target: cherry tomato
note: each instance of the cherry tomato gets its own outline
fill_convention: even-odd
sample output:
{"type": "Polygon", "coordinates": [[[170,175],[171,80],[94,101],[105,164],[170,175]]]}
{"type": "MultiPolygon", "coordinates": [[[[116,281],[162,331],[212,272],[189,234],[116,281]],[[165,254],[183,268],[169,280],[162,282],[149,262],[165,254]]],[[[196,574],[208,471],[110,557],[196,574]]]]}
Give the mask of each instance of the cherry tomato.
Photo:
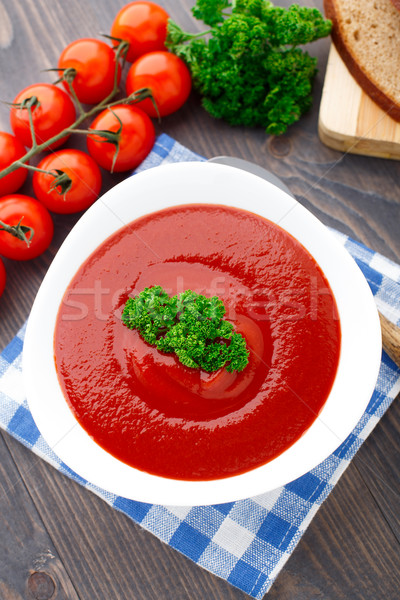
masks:
{"type": "MultiPolygon", "coordinates": [[[[30,85],[19,93],[14,100],[14,104],[19,104],[32,97],[36,97],[40,103],[32,108],[32,115],[35,134],[37,143],[40,144],[46,141],[74,123],[76,116],[74,105],[69,95],[60,88],[50,84],[42,83],[30,85]]],[[[32,147],[32,139],[29,124],[29,117],[27,109],[12,107],[10,113],[10,119],[12,128],[17,138],[27,147],[32,147]]],[[[57,148],[65,142],[69,136],[68,135],[47,147],[51,150],[57,148]]]]}
{"type": "Polygon", "coordinates": [[[169,17],[168,13],[160,6],[150,1],[136,1],[128,4],[118,12],[111,29],[111,36],[128,41],[130,45],[126,58],[128,62],[132,62],[142,55],[149,52],[160,50],[165,50],[165,44],[167,24],[169,17]]]}
{"type": "MultiPolygon", "coordinates": [[[[59,58],[58,65],[59,69],[66,69],[73,68],[77,72],[72,84],[78,98],[82,103],[91,104],[97,104],[103,100],[112,92],[114,84],[115,70],[117,67],[118,71],[117,83],[119,83],[121,75],[121,68],[116,62],[115,51],[103,41],[89,38],[83,38],[72,42],[64,49],[59,58]]],[[[68,83],[64,81],[63,84],[69,92],[68,83]]],[[[59,75],[62,76],[62,70],[59,75]]]]}
{"type": "Polygon", "coordinates": [[[141,163],[153,147],[155,136],[154,126],[147,114],[135,106],[129,105],[117,105],[111,110],[107,109],[101,112],[92,123],[89,129],[110,131],[115,132],[119,130],[120,123],[115,115],[122,121],[122,129],[119,141],[119,150],[115,159],[116,148],[112,142],[104,142],[104,138],[96,135],[87,135],[87,142],[88,151],[98,164],[108,170],[118,172],[133,169],[141,163]],[[113,167],[114,158],[115,162],[113,167]]]}
{"type": "MultiPolygon", "coordinates": [[[[9,133],[0,131],[0,171],[7,167],[16,160],[25,155],[25,149],[21,142],[16,137],[9,133]]],[[[18,190],[22,186],[26,179],[28,170],[22,167],[0,179],[0,196],[12,193],[18,190]]]]}
{"type": "Polygon", "coordinates": [[[71,187],[65,194],[59,193],[60,188],[51,189],[55,181],[54,177],[45,173],[35,172],[33,176],[33,187],[36,197],[52,212],[66,214],[86,210],[98,197],[101,188],[102,180],[100,169],[96,163],[88,154],[76,149],[62,149],[48,155],[39,163],[38,168],[48,171],[59,170],[63,171],[72,181],[71,187]]]}
{"type": "MultiPolygon", "coordinates": [[[[35,231],[25,233],[30,245],[6,231],[0,231],[0,255],[16,260],[25,260],[37,257],[47,249],[51,242],[54,229],[52,219],[46,207],[37,200],[31,197],[20,194],[12,194],[0,198],[0,220],[10,226],[17,226],[19,222],[23,226],[30,227],[35,231]]],[[[0,223],[0,230],[2,226],[0,223]]]]}
{"type": "Polygon", "coordinates": [[[1,296],[5,288],[6,280],[6,272],[4,264],[2,260],[0,258],[0,296],[1,296]]]}
{"type": "MultiPolygon", "coordinates": [[[[178,110],[188,98],[191,88],[191,77],[188,68],[180,58],[169,52],[160,51],[146,54],[133,63],[128,72],[126,83],[127,96],[141,88],[150,88],[158,108],[160,116],[166,116],[178,110]]],[[[155,118],[158,114],[150,99],[145,99],[137,105],[150,116],[155,118]]]]}

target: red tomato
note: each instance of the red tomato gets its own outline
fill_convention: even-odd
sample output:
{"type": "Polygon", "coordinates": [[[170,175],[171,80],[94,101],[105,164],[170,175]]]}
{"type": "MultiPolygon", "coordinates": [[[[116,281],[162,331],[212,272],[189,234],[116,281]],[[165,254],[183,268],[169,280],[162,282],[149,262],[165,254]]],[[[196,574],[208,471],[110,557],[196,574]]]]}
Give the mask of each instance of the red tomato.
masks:
{"type": "Polygon", "coordinates": [[[33,187],[36,197],[50,210],[56,213],[68,214],[84,210],[90,206],[98,197],[102,182],[101,172],[95,161],[87,154],[79,150],[73,149],[62,149],[46,156],[39,164],[38,168],[48,171],[61,170],[72,180],[72,186],[64,195],[56,189],[50,189],[55,179],[50,175],[36,171],[33,176],[33,187]]]}
{"type": "Polygon", "coordinates": [[[30,227],[35,231],[26,233],[30,245],[6,231],[0,231],[0,255],[16,260],[24,260],[37,257],[47,249],[53,237],[53,223],[50,215],[46,207],[37,200],[29,196],[18,194],[12,194],[0,198],[0,221],[10,226],[17,226],[20,221],[23,226],[30,227]]]}
{"type": "MultiPolygon", "coordinates": [[[[169,115],[179,109],[187,99],[190,93],[191,87],[191,78],[189,70],[185,64],[180,58],[173,54],[168,52],[159,51],[150,53],[143,56],[133,63],[128,72],[126,83],[127,96],[141,88],[147,87],[151,89],[155,101],[161,116],[169,115]]],[[[157,113],[150,99],[146,99],[138,104],[149,116],[156,117],[157,113]]]]}
{"type": "Polygon", "coordinates": [[[0,296],[1,296],[5,288],[6,280],[6,271],[4,265],[4,264],[0,258],[0,296]]]}
{"type": "MultiPolygon", "coordinates": [[[[64,49],[59,58],[58,65],[60,69],[74,68],[77,72],[72,84],[78,98],[82,103],[91,104],[97,104],[103,100],[112,92],[114,84],[115,70],[117,67],[118,71],[117,83],[119,83],[121,75],[121,68],[116,62],[115,51],[103,41],[89,38],[84,38],[72,42],[64,49]]],[[[69,92],[68,83],[64,81],[63,84],[69,92]]],[[[59,75],[62,76],[62,70],[59,75]]]]}
{"type": "MultiPolygon", "coordinates": [[[[21,142],[14,136],[9,133],[0,131],[0,171],[7,167],[12,163],[26,154],[25,149],[21,142]]],[[[12,193],[18,190],[22,186],[26,179],[28,170],[22,167],[0,179],[0,196],[12,193]]]]}
{"type": "Polygon", "coordinates": [[[96,135],[87,135],[87,146],[89,152],[99,165],[108,170],[118,172],[133,169],[141,163],[153,147],[155,136],[154,126],[147,114],[135,106],[131,105],[117,105],[111,110],[107,109],[101,112],[92,123],[89,129],[115,132],[119,130],[120,124],[115,114],[120,118],[123,124],[119,142],[119,148],[113,168],[113,161],[117,150],[113,143],[104,141],[103,137],[96,135]]]}
{"type": "Polygon", "coordinates": [[[146,53],[158,50],[165,50],[165,44],[167,24],[169,17],[168,13],[160,6],[150,1],[137,1],[129,3],[119,11],[113,23],[111,30],[111,36],[128,41],[130,45],[126,58],[130,62],[132,62],[142,55],[146,53]]]}
{"type": "MultiPolygon", "coordinates": [[[[69,95],[61,89],[54,85],[43,83],[30,85],[19,93],[14,100],[14,103],[19,103],[31,97],[37,97],[40,103],[32,108],[32,114],[35,134],[37,143],[40,144],[46,141],[74,123],[76,116],[74,105],[69,95]]],[[[25,146],[32,147],[32,139],[29,124],[28,110],[14,107],[12,107],[10,113],[10,119],[12,128],[16,136],[25,146]]],[[[68,135],[48,146],[48,149],[55,149],[65,142],[69,136],[68,135]]]]}

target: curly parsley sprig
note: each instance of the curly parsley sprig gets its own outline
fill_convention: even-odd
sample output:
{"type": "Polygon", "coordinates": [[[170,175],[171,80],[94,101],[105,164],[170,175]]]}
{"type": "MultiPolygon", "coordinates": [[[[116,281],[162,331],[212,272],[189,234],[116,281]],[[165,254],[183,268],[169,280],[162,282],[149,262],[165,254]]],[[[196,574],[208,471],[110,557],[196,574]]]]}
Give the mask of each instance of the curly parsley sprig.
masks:
{"type": "Polygon", "coordinates": [[[223,319],[226,312],[223,302],[216,296],[209,298],[189,290],[178,295],[170,296],[160,285],[145,289],[136,296],[127,300],[122,315],[122,321],[129,329],[137,329],[144,340],[163,352],[176,354],[180,362],[188,367],[202,369],[208,372],[213,372],[225,366],[228,372],[242,371],[248,363],[249,352],[246,347],[246,339],[240,334],[235,332],[233,324],[223,319]]]}
{"type": "Polygon", "coordinates": [[[318,9],[302,7],[295,4],[288,8],[276,7],[269,0],[198,0],[192,10],[195,19],[199,19],[212,28],[199,34],[192,34],[184,31],[172,20],[168,25],[167,47],[185,61],[191,70],[194,85],[203,97],[203,106],[212,116],[223,119],[232,125],[263,126],[269,134],[280,135],[312,106],[312,83],[316,73],[316,59],[298,47],[329,35],[332,22],[324,19],[318,9]]]}

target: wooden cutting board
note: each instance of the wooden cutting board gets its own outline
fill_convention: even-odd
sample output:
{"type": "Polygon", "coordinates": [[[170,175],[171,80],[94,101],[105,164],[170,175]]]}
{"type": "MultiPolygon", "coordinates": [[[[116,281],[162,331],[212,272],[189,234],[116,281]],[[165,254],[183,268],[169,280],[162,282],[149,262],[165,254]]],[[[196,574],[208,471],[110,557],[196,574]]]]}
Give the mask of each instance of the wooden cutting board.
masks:
{"type": "Polygon", "coordinates": [[[400,124],[392,119],[381,109],[377,106],[361,88],[349,72],[333,44],[332,44],[329,55],[319,115],[319,135],[322,142],[328,146],[340,151],[400,160],[400,124]]]}

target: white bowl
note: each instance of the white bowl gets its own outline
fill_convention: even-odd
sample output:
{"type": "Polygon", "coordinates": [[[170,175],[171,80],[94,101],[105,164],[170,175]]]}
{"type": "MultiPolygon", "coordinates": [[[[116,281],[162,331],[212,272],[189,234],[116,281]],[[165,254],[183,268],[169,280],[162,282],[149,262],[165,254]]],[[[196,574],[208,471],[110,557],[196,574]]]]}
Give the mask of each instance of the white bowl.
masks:
{"type": "Polygon", "coordinates": [[[115,494],[139,501],[168,505],[198,505],[228,502],[270,491],[299,477],[323,461],[346,439],[366,409],[376,382],[381,358],[381,336],[378,315],[370,289],[360,270],[347,252],[315,217],[295,200],[272,184],[250,173],[225,165],[195,162],[174,164],[153,168],[127,179],[110,190],[85,213],[66,239],[52,263],[37,295],[28,323],[23,355],[23,370],[28,402],[34,419],[41,433],[54,452],[74,471],[95,485],[115,494]],[[269,463],[237,476],[211,481],[185,481],[169,479],[148,474],[131,467],[113,457],[93,441],[76,420],[61,391],[54,363],[53,338],[58,310],[67,286],[85,259],[108,237],[122,226],[141,216],[171,206],[189,203],[216,203],[245,209],[277,223],[292,235],[310,252],[325,274],[336,299],[341,326],[341,348],[338,370],[331,392],[320,414],[308,430],[291,447],[269,463]]]}

